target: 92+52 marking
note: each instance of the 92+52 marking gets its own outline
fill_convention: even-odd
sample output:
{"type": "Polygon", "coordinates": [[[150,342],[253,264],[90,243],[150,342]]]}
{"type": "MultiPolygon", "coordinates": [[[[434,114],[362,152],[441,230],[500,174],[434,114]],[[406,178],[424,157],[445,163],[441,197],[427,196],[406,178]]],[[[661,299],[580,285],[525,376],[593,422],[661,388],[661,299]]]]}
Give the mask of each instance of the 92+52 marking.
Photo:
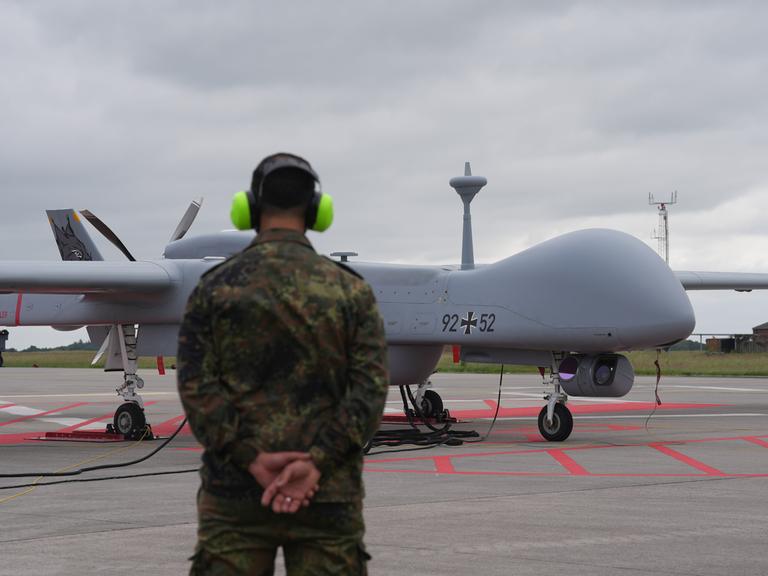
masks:
{"type": "Polygon", "coordinates": [[[465,335],[471,335],[473,329],[477,329],[481,332],[494,332],[494,325],[496,318],[495,314],[481,314],[478,318],[473,311],[467,313],[466,317],[460,318],[458,314],[445,314],[442,318],[442,332],[455,332],[462,330],[465,335]]]}

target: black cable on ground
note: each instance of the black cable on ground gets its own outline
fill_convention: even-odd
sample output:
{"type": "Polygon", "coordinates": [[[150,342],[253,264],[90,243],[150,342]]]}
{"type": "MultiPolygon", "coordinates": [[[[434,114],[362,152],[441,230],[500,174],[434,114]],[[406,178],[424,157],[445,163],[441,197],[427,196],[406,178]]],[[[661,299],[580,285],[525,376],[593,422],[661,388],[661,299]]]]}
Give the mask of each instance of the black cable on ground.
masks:
{"type": "Polygon", "coordinates": [[[370,456],[429,449],[444,445],[456,446],[465,443],[475,443],[484,441],[488,438],[496,423],[500,407],[504,365],[501,365],[496,407],[492,422],[485,434],[481,436],[475,431],[467,431],[451,430],[451,423],[447,423],[441,428],[437,428],[427,422],[412,394],[409,387],[401,387],[401,395],[404,401],[405,413],[411,427],[407,429],[379,430],[366,448],[366,455],[370,456]],[[407,394],[413,406],[417,416],[422,419],[422,424],[429,428],[431,432],[424,432],[418,429],[412,417],[412,411],[408,409],[403,388],[407,389],[407,394]],[[379,450],[375,452],[369,452],[373,448],[382,446],[391,447],[398,447],[404,445],[415,445],[415,448],[401,448],[393,450],[379,450]]]}
{"type": "Polygon", "coordinates": [[[34,483],[20,484],[0,487],[0,491],[6,490],[32,487],[57,485],[71,483],[76,483],[97,482],[101,481],[138,478],[156,476],[180,474],[198,472],[199,468],[174,471],[166,471],[152,472],[128,475],[91,478],[78,478],[39,483],[34,483]]]}
{"type": "Polygon", "coordinates": [[[502,389],[503,376],[504,364],[501,365],[500,373],[498,390],[496,408],[492,421],[486,433],[481,437],[475,440],[467,440],[466,442],[472,443],[476,443],[485,441],[490,435],[494,427],[497,420],[498,415],[500,408],[502,389]]]}
{"type": "MultiPolygon", "coordinates": [[[[28,473],[0,474],[0,478],[48,477],[58,477],[75,476],[87,472],[108,469],[125,467],[137,464],[147,460],[156,454],[171,442],[179,433],[188,420],[185,417],[178,428],[163,443],[148,454],[138,459],[121,463],[100,465],[82,468],[77,470],[60,472],[42,472],[28,473]]],[[[46,484],[35,484],[37,486],[46,484]]]]}

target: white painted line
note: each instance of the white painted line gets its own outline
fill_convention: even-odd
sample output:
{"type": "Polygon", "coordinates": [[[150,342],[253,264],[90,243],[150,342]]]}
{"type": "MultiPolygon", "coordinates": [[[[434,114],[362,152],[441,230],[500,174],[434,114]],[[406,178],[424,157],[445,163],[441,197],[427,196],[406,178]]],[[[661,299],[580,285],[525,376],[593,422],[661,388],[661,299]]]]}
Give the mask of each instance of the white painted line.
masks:
{"type": "Polygon", "coordinates": [[[7,414],[26,416],[34,415],[43,413],[44,411],[24,406],[16,405],[5,407],[6,408],[0,408],[0,412],[9,413],[7,414]]]}
{"type": "Polygon", "coordinates": [[[661,389],[669,389],[678,388],[702,390],[730,391],[737,392],[749,392],[768,393],[768,389],[740,388],[731,387],[711,386],[678,385],[677,384],[664,386],[663,382],[660,386],[661,389]]]}
{"type": "Polygon", "coordinates": [[[101,431],[105,430],[106,423],[111,423],[112,419],[110,416],[110,418],[88,424],[79,428],[81,430],[97,430],[101,431]]]}
{"type": "Polygon", "coordinates": [[[55,423],[66,427],[73,426],[86,421],[80,418],[39,418],[38,421],[55,423]]]}
{"type": "MultiPolygon", "coordinates": [[[[118,395],[114,392],[110,393],[83,393],[61,394],[40,394],[18,395],[0,395],[0,399],[13,398],[59,398],[82,397],[109,397],[119,399],[118,395]]],[[[141,392],[141,396],[173,396],[178,397],[178,392],[141,392]]]]}
{"type": "MultiPolygon", "coordinates": [[[[723,413],[701,414],[661,414],[657,413],[652,416],[651,420],[662,418],[700,418],[723,417],[763,417],[768,416],[768,413],[723,413]]],[[[612,416],[596,415],[592,416],[588,415],[578,416],[573,416],[574,420],[596,420],[633,419],[648,419],[649,413],[644,414],[630,415],[618,415],[612,416]]],[[[536,415],[527,417],[499,417],[496,421],[531,421],[536,419],[536,415]]],[[[471,420],[492,420],[492,417],[483,417],[481,418],[474,418],[471,420]]]]}
{"type": "MultiPolygon", "coordinates": [[[[464,403],[485,404],[485,401],[480,399],[459,399],[447,398],[443,397],[443,404],[464,403]]],[[[391,400],[386,402],[386,404],[397,404],[402,406],[402,400],[391,400]]]]}

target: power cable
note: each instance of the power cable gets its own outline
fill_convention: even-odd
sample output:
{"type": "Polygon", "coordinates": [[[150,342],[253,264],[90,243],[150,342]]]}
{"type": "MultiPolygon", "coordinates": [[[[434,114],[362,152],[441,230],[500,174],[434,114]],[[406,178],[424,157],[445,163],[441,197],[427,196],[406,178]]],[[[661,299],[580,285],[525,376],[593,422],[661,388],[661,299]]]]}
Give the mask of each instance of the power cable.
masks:
{"type": "Polygon", "coordinates": [[[662,405],[659,393],[659,386],[662,374],[659,361],[661,352],[661,349],[657,349],[657,356],[654,363],[656,370],[656,379],[654,391],[654,396],[655,400],[653,408],[646,419],[644,425],[645,431],[648,432],[648,426],[649,422],[657,410],[658,406],[662,405]]]}
{"type": "MultiPolygon", "coordinates": [[[[185,418],[171,436],[166,439],[163,443],[148,454],[140,458],[127,462],[112,464],[108,464],[82,468],[75,470],[69,470],[65,468],[60,471],[48,472],[26,473],[0,474],[0,478],[7,478],[42,477],[52,477],[75,476],[87,472],[108,469],[125,467],[137,464],[147,460],[156,454],[171,442],[178,434],[186,423],[187,419],[185,418]]],[[[98,459],[102,459],[116,452],[126,450],[140,443],[147,434],[147,430],[145,430],[144,435],[134,444],[82,462],[85,463],[98,459]]],[[[79,463],[72,466],[79,465],[79,463]]]]}
{"type": "Polygon", "coordinates": [[[502,363],[500,370],[499,385],[495,412],[491,423],[485,434],[481,436],[475,431],[464,431],[450,430],[451,422],[447,423],[441,428],[437,428],[427,422],[412,394],[409,387],[401,387],[401,395],[403,396],[405,413],[412,428],[407,429],[385,430],[378,431],[367,447],[365,452],[367,456],[424,450],[444,445],[456,446],[466,443],[476,443],[484,441],[488,438],[496,423],[500,408],[504,367],[502,363]],[[412,417],[414,411],[424,424],[432,432],[421,432],[412,417]],[[400,448],[393,450],[379,450],[371,453],[369,449],[381,446],[396,447],[404,445],[416,445],[412,448],[400,448]],[[406,392],[415,410],[409,409],[405,400],[406,392]]]}
{"type": "Polygon", "coordinates": [[[76,478],[46,482],[33,483],[4,486],[0,487],[0,491],[5,490],[25,488],[29,487],[50,486],[71,483],[83,483],[125,479],[141,478],[145,477],[169,475],[182,474],[195,472],[199,472],[199,468],[179,470],[152,472],[128,475],[91,478],[76,478]]]}

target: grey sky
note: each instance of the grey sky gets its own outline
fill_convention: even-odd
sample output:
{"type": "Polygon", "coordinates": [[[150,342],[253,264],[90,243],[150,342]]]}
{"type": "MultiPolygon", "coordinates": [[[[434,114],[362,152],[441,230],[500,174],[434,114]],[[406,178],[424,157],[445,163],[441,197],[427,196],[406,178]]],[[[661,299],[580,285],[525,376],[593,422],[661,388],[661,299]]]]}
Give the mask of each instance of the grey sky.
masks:
{"type": "MultiPolygon", "coordinates": [[[[465,159],[490,182],[473,203],[476,258],[491,262],[560,233],[592,225],[622,229],[655,246],[650,237],[657,215],[646,203],[649,191],[662,198],[677,188],[681,199],[672,212],[672,268],[768,272],[766,153],[768,108],[768,5],[761,2],[368,2],[0,2],[0,259],[53,259],[58,256],[44,214],[45,208],[88,208],[107,221],[139,258],[157,257],[189,201],[203,195],[206,201],[191,233],[227,228],[230,196],[248,184],[253,166],[267,153],[285,149],[308,157],[337,204],[337,222],[329,234],[311,236],[319,251],[357,250],[365,260],[433,263],[456,262],[460,256],[461,204],[446,182],[461,173],[465,159]]],[[[768,294],[692,294],[700,331],[745,331],[768,319],[768,294]]],[[[11,344],[69,342],[73,335],[45,331],[13,330],[11,344]]],[[[104,249],[109,258],[122,257],[112,249],[104,249]]]]}

